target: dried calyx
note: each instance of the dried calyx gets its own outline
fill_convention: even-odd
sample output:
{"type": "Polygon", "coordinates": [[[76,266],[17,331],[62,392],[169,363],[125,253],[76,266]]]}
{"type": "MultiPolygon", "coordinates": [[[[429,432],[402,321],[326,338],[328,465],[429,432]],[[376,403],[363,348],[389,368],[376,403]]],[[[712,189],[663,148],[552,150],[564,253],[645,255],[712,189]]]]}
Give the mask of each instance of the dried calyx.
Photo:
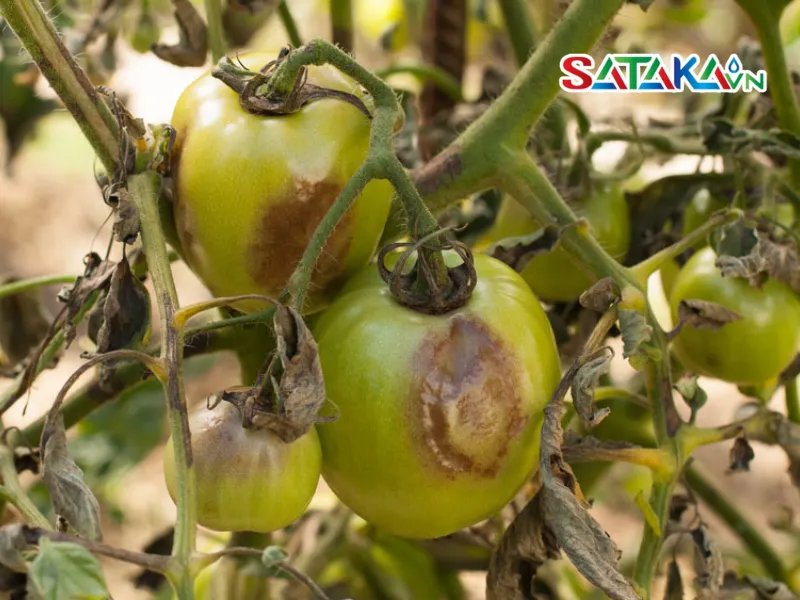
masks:
{"type": "Polygon", "coordinates": [[[268,84],[278,66],[285,60],[289,53],[288,49],[283,49],[276,60],[270,62],[257,72],[251,71],[242,64],[237,64],[227,57],[223,58],[212,72],[212,76],[218,79],[239,94],[240,102],[243,109],[252,114],[270,116],[293,114],[306,105],[322,99],[333,98],[348,102],[371,119],[371,114],[361,99],[354,95],[343,91],[318,86],[308,82],[308,71],[306,67],[299,68],[292,90],[287,95],[272,93],[268,84]]]}
{"type": "Polygon", "coordinates": [[[391,293],[398,302],[407,307],[426,314],[443,314],[461,307],[468,301],[477,283],[477,275],[471,250],[463,243],[453,240],[442,242],[423,241],[419,242],[401,242],[390,244],[382,249],[378,257],[378,267],[380,275],[389,286],[391,293]],[[439,273],[432,257],[446,250],[453,250],[463,262],[455,267],[444,266],[444,273],[439,273]],[[406,248],[391,269],[386,266],[386,258],[389,253],[400,248],[406,248]],[[406,266],[412,255],[416,255],[416,259],[410,269],[406,271],[406,266]]]}
{"type": "Polygon", "coordinates": [[[298,312],[289,307],[279,306],[276,311],[274,321],[277,349],[270,355],[253,386],[239,386],[227,389],[216,396],[216,400],[230,402],[238,408],[244,428],[267,428],[288,444],[306,433],[317,423],[332,421],[335,417],[320,416],[318,412],[326,400],[325,386],[316,343],[298,312]]]}

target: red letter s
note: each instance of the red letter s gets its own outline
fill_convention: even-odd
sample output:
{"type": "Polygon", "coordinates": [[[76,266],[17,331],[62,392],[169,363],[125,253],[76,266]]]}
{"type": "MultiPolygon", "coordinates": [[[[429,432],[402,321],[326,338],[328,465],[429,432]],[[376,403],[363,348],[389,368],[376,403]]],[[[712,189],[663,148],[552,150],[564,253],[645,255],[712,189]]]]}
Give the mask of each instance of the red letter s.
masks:
{"type": "Polygon", "coordinates": [[[593,76],[586,70],[594,67],[594,60],[590,55],[584,54],[572,54],[564,56],[561,60],[560,65],[562,72],[566,74],[566,77],[561,77],[559,81],[561,88],[566,91],[581,91],[589,89],[593,81],[593,76]]]}

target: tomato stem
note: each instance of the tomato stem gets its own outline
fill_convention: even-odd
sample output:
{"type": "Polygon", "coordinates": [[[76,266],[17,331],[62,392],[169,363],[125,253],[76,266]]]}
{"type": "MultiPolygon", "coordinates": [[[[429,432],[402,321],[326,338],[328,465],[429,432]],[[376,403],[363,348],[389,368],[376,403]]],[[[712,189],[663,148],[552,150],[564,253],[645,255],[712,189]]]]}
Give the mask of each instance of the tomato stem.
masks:
{"type": "Polygon", "coordinates": [[[382,79],[386,79],[394,75],[403,74],[408,74],[422,81],[428,81],[434,84],[442,91],[449,95],[454,101],[459,102],[464,101],[461,86],[456,78],[449,73],[434,65],[426,63],[416,63],[414,64],[396,64],[380,70],[376,71],[375,74],[382,79]]]}
{"type": "Polygon", "coordinates": [[[677,242],[642,261],[628,269],[642,287],[646,286],[648,278],[665,264],[691,248],[698,242],[703,241],[710,232],[726,224],[734,222],[744,216],[740,209],[730,209],[713,216],[699,227],[677,242]]]}
{"type": "Polygon", "coordinates": [[[0,299],[13,295],[31,291],[42,287],[60,284],[73,284],[76,279],[76,275],[56,275],[54,276],[45,276],[16,281],[2,285],[0,285],[0,299]]]}
{"type": "Polygon", "coordinates": [[[211,54],[212,62],[216,64],[225,54],[225,40],[222,22],[222,12],[220,0],[204,0],[205,7],[209,46],[211,54]]]}
{"type": "Polygon", "coordinates": [[[785,401],[787,412],[787,416],[789,420],[795,423],[800,423],[800,400],[798,397],[797,380],[795,377],[784,383],[785,401]]]}
{"type": "Polygon", "coordinates": [[[171,433],[175,449],[175,462],[177,486],[177,523],[172,555],[177,569],[174,584],[180,600],[192,600],[194,596],[192,581],[189,571],[191,558],[195,549],[196,525],[196,495],[192,448],[182,374],[184,338],[184,331],[175,327],[174,320],[179,304],[159,215],[157,192],[158,186],[158,176],[150,172],[129,176],[129,190],[139,216],[142,242],[149,266],[161,319],[162,342],[161,357],[167,372],[162,381],[164,385],[171,433]]]}
{"type": "Polygon", "coordinates": [[[34,526],[49,530],[55,529],[53,526],[28,497],[20,484],[14,461],[13,450],[3,443],[0,447],[0,477],[2,481],[0,488],[0,498],[16,507],[25,519],[34,526]]]}
{"type": "Polygon", "coordinates": [[[118,167],[120,131],[115,118],[84,72],[66,48],[38,0],[0,0],[0,12],[71,114],[90,143],[109,174],[114,173],[118,167]]]}

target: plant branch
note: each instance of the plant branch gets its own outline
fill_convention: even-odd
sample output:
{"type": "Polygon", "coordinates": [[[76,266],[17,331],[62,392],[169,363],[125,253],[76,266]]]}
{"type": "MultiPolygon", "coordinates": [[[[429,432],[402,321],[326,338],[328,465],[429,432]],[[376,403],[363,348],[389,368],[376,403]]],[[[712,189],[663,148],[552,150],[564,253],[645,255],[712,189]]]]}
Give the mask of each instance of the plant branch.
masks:
{"type": "Polygon", "coordinates": [[[76,279],[76,275],[56,275],[54,276],[44,276],[26,279],[12,282],[0,286],[0,299],[13,295],[26,292],[47,286],[62,284],[73,284],[76,279]]]}
{"type": "Polygon", "coordinates": [[[52,87],[75,119],[109,174],[113,174],[119,167],[119,142],[121,133],[113,114],[95,89],[84,72],[69,53],[43,9],[39,0],[0,0],[0,11],[52,87]]]}
{"type": "Polygon", "coordinates": [[[565,459],[570,463],[591,462],[596,461],[617,462],[621,461],[646,467],[651,470],[656,478],[664,480],[670,477],[674,471],[674,462],[671,455],[663,449],[657,448],[621,448],[583,447],[578,443],[577,445],[565,445],[562,449],[565,459]]]}
{"type": "Polygon", "coordinates": [[[53,529],[53,526],[28,497],[20,485],[15,465],[13,450],[3,443],[0,447],[0,476],[2,480],[0,487],[0,498],[14,505],[28,522],[38,527],[46,529],[53,529]]]}
{"type": "Polygon", "coordinates": [[[800,423],[800,400],[798,396],[797,379],[793,378],[784,383],[785,400],[787,415],[789,420],[795,423],[800,423]]]}
{"type": "Polygon", "coordinates": [[[281,0],[278,6],[278,13],[291,44],[294,47],[299,47],[303,45],[303,42],[299,30],[288,5],[288,0],[281,0]]]}
{"type": "Polygon", "coordinates": [[[498,0],[518,65],[524,65],[536,45],[536,32],[534,24],[528,11],[527,3],[523,0],[498,0]]]}
{"type": "Polygon", "coordinates": [[[179,306],[177,293],[172,275],[166,244],[160,221],[157,196],[158,176],[153,173],[147,172],[129,177],[129,191],[138,212],[143,247],[147,259],[161,318],[162,344],[161,358],[166,370],[166,377],[161,381],[164,385],[171,433],[175,449],[175,461],[177,486],[177,523],[172,555],[174,568],[169,574],[180,600],[190,600],[194,596],[190,562],[195,549],[196,525],[196,493],[191,440],[182,374],[184,333],[174,327],[174,318],[179,306]]]}
{"type": "Polygon", "coordinates": [[[640,132],[636,133],[613,131],[596,131],[588,134],[585,140],[587,152],[590,156],[604,143],[614,141],[622,141],[650,146],[659,152],[670,154],[708,155],[713,154],[699,138],[684,138],[660,132],[640,132]]]}
{"type": "Polygon", "coordinates": [[[451,99],[457,102],[463,101],[463,96],[461,87],[455,77],[438,67],[425,63],[420,63],[416,64],[401,64],[393,65],[375,72],[376,76],[385,79],[398,74],[408,74],[413,76],[422,81],[429,81],[436,85],[439,89],[449,95],[451,99]]]}
{"type": "Polygon", "coordinates": [[[209,48],[211,52],[212,62],[215,64],[225,55],[226,47],[222,21],[222,17],[221,0],[204,0],[205,6],[209,48]]]}
{"type": "Polygon", "coordinates": [[[709,506],[719,517],[723,519],[749,550],[752,556],[759,560],[766,571],[772,579],[791,585],[790,577],[780,556],[772,546],[764,539],[753,524],[731,503],[727,500],[724,493],[713,485],[698,468],[693,465],[688,465],[684,473],[684,479],[689,488],[709,506]]]}

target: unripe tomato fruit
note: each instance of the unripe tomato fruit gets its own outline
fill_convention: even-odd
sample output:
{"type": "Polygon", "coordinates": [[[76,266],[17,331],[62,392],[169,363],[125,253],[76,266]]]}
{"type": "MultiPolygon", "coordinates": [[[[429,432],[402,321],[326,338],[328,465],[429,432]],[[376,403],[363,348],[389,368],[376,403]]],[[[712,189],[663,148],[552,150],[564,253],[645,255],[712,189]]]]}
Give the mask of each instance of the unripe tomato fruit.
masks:
{"type": "MultiPolygon", "coordinates": [[[[537,296],[545,301],[566,302],[576,298],[597,280],[593,275],[581,269],[562,247],[551,252],[534,257],[521,272],[522,276],[537,296]]],[[[590,230],[599,243],[617,260],[623,260],[628,249],[630,238],[629,213],[622,186],[612,185],[604,189],[598,190],[581,202],[576,208],[576,213],[588,221],[590,230]]],[[[530,234],[539,228],[539,224],[521,204],[506,195],[495,223],[486,241],[491,244],[506,238],[530,234]]]]}
{"type": "MultiPolygon", "coordinates": [[[[264,116],[249,114],[240,107],[238,94],[207,73],[188,87],[179,98],[171,123],[178,131],[175,150],[178,165],[174,211],[177,230],[187,262],[217,297],[254,293],[278,296],[292,273],[316,227],[368,153],[370,121],[360,110],[345,101],[328,98],[311,103],[292,115],[264,116]]],[[[309,311],[325,304],[325,296],[349,274],[367,265],[383,229],[391,201],[391,185],[386,181],[371,181],[344,217],[322,253],[313,281],[309,311]]],[[[329,66],[308,68],[308,83],[352,93],[370,105],[370,100],[351,79],[329,66]]],[[[259,53],[242,56],[243,63],[256,71],[278,54],[259,53]]],[[[236,308],[253,311],[263,309],[263,303],[243,303],[236,308]]]]}
{"type": "Polygon", "coordinates": [[[800,301],[790,288],[775,280],[768,280],[761,289],[754,288],[742,278],[724,278],[715,266],[716,254],[711,248],[704,248],[696,253],[680,271],[673,285],[670,303],[673,320],[677,324],[678,305],[683,300],[696,299],[715,302],[739,313],[743,319],[725,325],[716,331],[685,326],[674,341],[673,348],[676,355],[686,368],[697,373],[740,384],[756,384],[775,378],[794,358],[800,339],[800,301]]]}
{"type": "MultiPolygon", "coordinates": [[[[373,266],[353,279],[321,317],[315,329],[328,397],[340,410],[338,421],[317,426],[323,450],[323,477],[339,498],[365,520],[403,538],[430,538],[446,535],[490,516],[506,504],[536,469],[542,410],[559,382],[560,368],[553,334],[543,309],[518,274],[495,259],[476,254],[477,286],[466,306],[439,316],[425,315],[397,304],[373,266]]],[[[458,263],[458,259],[449,254],[446,260],[458,263]]]]}
{"type": "MultiPolygon", "coordinates": [[[[197,517],[199,524],[210,529],[222,531],[248,531],[264,533],[279,529],[291,523],[303,514],[311,500],[318,484],[321,465],[321,452],[318,436],[313,430],[290,444],[284,442],[270,431],[244,428],[237,407],[227,402],[221,402],[214,409],[204,407],[190,415],[190,424],[196,481],[197,517]]],[[[166,484],[174,501],[177,493],[173,442],[171,437],[166,446],[164,460],[166,484]]]]}
{"type": "MultiPolygon", "coordinates": [[[[725,208],[729,204],[723,199],[712,195],[707,188],[702,188],[696,192],[684,211],[682,233],[684,237],[697,229],[707,222],[714,213],[725,208]]],[[[692,248],[699,249],[709,244],[707,239],[698,241],[692,248]]]]}

